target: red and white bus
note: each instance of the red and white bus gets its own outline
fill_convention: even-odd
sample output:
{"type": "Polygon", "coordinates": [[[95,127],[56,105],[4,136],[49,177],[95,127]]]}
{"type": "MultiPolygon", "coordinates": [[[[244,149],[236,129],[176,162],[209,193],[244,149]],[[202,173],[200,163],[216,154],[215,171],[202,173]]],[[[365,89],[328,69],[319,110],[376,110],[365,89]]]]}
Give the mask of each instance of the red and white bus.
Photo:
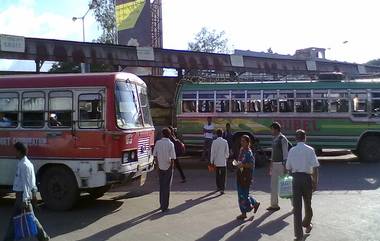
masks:
{"type": "Polygon", "coordinates": [[[150,112],[146,84],[135,75],[126,73],[98,73],[94,74],[78,74],[7,76],[0,77],[0,187],[4,189],[12,186],[17,162],[13,148],[13,144],[18,141],[25,143],[29,149],[29,157],[34,164],[40,193],[47,207],[58,210],[70,209],[76,202],[81,192],[88,192],[94,198],[101,197],[109,188],[111,184],[129,180],[153,169],[153,157],[151,151],[154,144],[154,128],[150,112]]]}

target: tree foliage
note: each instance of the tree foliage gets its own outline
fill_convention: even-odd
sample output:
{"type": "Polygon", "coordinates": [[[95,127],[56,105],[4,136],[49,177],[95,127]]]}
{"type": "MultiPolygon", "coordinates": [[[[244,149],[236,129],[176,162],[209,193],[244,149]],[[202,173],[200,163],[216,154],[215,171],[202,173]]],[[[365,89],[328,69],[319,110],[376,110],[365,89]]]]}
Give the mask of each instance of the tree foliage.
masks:
{"type": "Polygon", "coordinates": [[[57,62],[52,65],[48,72],[63,73],[80,73],[81,71],[80,65],[78,64],[63,62],[57,62]]]}
{"type": "Polygon", "coordinates": [[[188,49],[193,51],[197,51],[213,53],[229,53],[228,42],[228,40],[224,31],[219,32],[215,29],[211,30],[206,29],[208,28],[203,27],[200,32],[196,34],[194,39],[193,41],[188,43],[188,49]]]}
{"type": "Polygon", "coordinates": [[[89,4],[90,8],[91,7],[93,3],[93,10],[94,16],[102,31],[102,33],[100,37],[95,42],[116,44],[117,42],[117,30],[116,26],[115,5],[115,0],[94,0],[96,1],[91,1],[89,4]]]}
{"type": "Polygon", "coordinates": [[[369,65],[380,66],[380,59],[373,59],[375,60],[371,60],[366,63],[369,65]]]}

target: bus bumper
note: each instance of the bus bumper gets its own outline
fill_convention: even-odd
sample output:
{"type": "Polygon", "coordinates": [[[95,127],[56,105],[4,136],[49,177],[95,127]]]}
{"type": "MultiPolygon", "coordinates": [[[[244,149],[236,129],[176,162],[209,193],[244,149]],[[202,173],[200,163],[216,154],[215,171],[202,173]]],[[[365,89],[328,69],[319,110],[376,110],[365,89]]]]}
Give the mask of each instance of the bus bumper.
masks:
{"type": "Polygon", "coordinates": [[[153,156],[149,156],[151,157],[144,159],[146,160],[139,161],[139,164],[138,169],[135,175],[134,174],[134,178],[136,178],[140,176],[144,173],[146,173],[152,171],[154,168],[154,161],[153,163],[154,158],[153,156]]]}

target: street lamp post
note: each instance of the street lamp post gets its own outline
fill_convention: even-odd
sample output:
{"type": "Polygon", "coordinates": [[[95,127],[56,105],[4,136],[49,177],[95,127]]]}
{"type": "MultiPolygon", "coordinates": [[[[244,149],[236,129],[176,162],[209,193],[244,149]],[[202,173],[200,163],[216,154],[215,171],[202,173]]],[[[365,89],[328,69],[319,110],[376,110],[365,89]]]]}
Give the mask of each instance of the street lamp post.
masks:
{"type": "MultiPolygon", "coordinates": [[[[97,5],[97,1],[95,0],[93,0],[89,6],[89,7],[86,12],[82,17],[74,17],[71,19],[75,22],[77,20],[82,20],[82,41],[85,42],[85,18],[87,14],[88,14],[90,10],[94,9],[97,5]]],[[[86,63],[81,63],[81,73],[85,73],[86,71],[86,63]]],[[[89,67],[88,65],[88,69],[89,71],[89,67]]]]}

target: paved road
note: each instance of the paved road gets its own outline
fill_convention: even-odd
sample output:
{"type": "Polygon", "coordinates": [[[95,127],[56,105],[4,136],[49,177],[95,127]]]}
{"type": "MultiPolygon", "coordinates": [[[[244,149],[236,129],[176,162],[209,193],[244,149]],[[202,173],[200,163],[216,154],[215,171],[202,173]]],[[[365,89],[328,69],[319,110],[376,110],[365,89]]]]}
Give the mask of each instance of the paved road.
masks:
{"type": "MultiPolygon", "coordinates": [[[[161,240],[207,241],[222,240],[269,240],[280,241],[293,240],[293,218],[290,212],[290,204],[288,200],[281,200],[281,210],[275,213],[268,213],[265,209],[269,202],[269,178],[265,169],[258,169],[255,174],[255,183],[253,193],[262,204],[257,214],[245,222],[234,221],[239,212],[236,200],[235,181],[233,173],[229,173],[228,184],[228,191],[222,196],[212,192],[214,188],[214,177],[202,169],[185,170],[188,177],[188,182],[184,184],[179,183],[179,174],[175,173],[169,214],[163,215],[157,210],[158,205],[157,178],[154,173],[149,176],[144,186],[140,188],[138,181],[128,187],[117,187],[100,200],[92,201],[86,197],[82,198],[78,206],[74,210],[67,212],[56,212],[43,209],[37,215],[54,241],[69,240],[93,241],[108,240],[154,241],[161,240]]],[[[341,241],[380,241],[380,235],[378,228],[380,224],[380,164],[358,164],[353,157],[348,157],[350,161],[323,162],[321,169],[320,187],[313,200],[315,227],[307,241],[321,241],[326,240],[341,241]]],[[[0,199],[0,237],[3,235],[13,202],[13,197],[0,199]]]]}

